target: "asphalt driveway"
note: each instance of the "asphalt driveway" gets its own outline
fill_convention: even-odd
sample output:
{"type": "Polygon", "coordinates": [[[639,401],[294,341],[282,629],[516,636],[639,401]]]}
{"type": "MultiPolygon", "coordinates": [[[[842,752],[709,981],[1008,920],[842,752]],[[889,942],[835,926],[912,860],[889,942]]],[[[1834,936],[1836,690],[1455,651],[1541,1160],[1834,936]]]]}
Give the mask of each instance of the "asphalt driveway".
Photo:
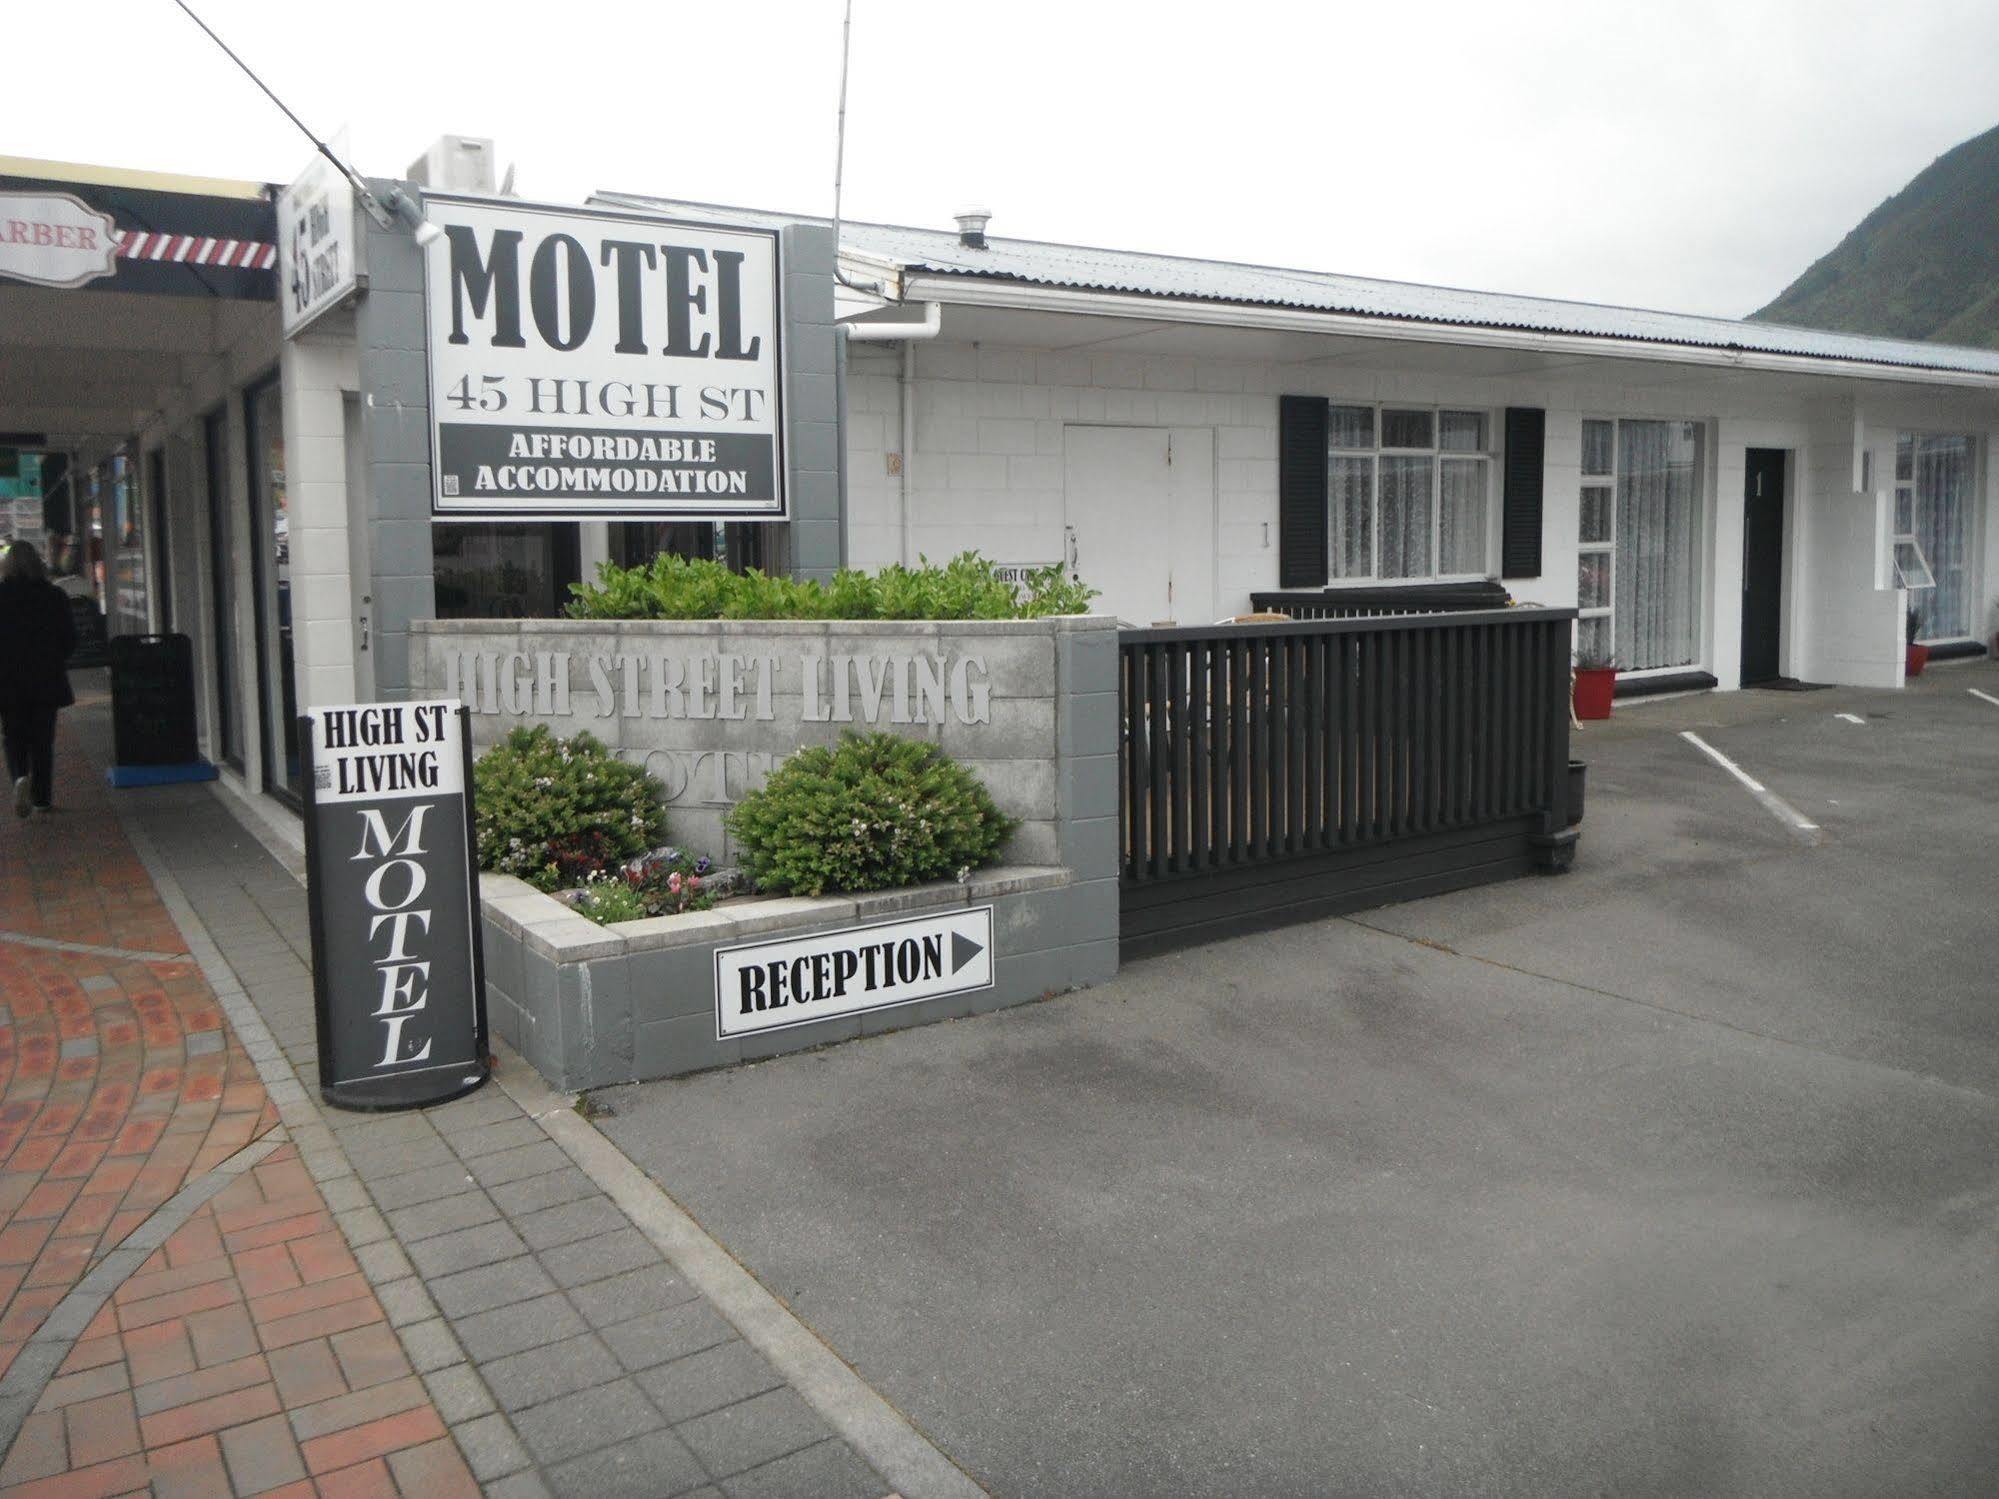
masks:
{"type": "Polygon", "coordinates": [[[999,1495],[1843,1495],[1992,1493],[1999,1478],[1999,705],[1999,668],[1938,670],[1912,693],[1744,694],[1646,706],[1586,734],[1591,807],[1577,871],[1284,930],[1135,965],[1090,993],[705,1076],[610,1091],[607,1133],[972,1475],[999,1495]],[[1690,727],[1824,829],[1812,847],[1683,738],[1690,727]]]}

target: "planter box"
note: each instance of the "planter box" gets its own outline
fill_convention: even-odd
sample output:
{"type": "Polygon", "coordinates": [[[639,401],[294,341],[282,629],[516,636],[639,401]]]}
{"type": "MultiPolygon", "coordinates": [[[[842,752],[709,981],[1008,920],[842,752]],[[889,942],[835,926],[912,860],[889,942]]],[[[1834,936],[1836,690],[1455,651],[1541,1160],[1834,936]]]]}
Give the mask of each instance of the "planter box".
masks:
{"type": "Polygon", "coordinates": [[[470,705],[475,749],[493,745],[514,725],[543,723],[560,736],[586,730],[663,781],[671,842],[731,864],[722,815],[800,745],[833,743],[844,728],[883,729],[936,743],[983,779],[1002,810],[1022,821],[1004,860],[970,880],[862,896],[732,902],[707,912],[601,927],[513,878],[482,876],[490,1025],[559,1087],[574,1090],[683,1073],[1033,999],[1104,980],[1116,972],[1118,943],[1118,644],[1115,620],[1092,616],[1008,622],[888,622],[467,620],[416,622],[410,641],[413,695],[459,698],[470,705]],[[781,939],[809,939],[898,917],[990,906],[991,987],[718,1040],[716,950],[781,939]]]}
{"type": "Polygon", "coordinates": [[[1115,880],[1078,882],[1062,867],[995,866],[962,883],[945,882],[859,896],[789,897],[731,902],[710,911],[601,926],[510,876],[481,876],[489,1025],[561,1090],[574,1091],[682,1074],[1022,1003],[1110,978],[1117,968],[1117,892],[1115,880]],[[983,906],[992,908],[992,986],[738,1037],[719,1038],[716,951],[723,948],[823,935],[903,918],[983,906]]]}

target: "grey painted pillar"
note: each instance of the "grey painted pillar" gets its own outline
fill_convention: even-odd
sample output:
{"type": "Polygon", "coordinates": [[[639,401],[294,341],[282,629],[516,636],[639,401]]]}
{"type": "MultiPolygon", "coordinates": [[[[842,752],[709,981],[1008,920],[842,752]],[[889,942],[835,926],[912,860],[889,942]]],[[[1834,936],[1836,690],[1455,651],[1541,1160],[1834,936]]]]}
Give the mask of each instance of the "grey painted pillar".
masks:
{"type": "Polygon", "coordinates": [[[787,374],[790,569],[795,577],[828,579],[843,563],[845,552],[838,372],[834,305],[833,244],[830,226],[793,224],[783,230],[785,337],[784,358],[787,374]]]}
{"type": "MultiPolygon", "coordinates": [[[[400,222],[384,229],[362,213],[368,286],[358,304],[356,325],[359,383],[362,396],[363,459],[368,469],[366,514],[356,518],[365,528],[369,578],[355,581],[355,593],[372,597],[372,655],[377,695],[390,699],[406,697],[411,682],[409,622],[434,617],[429,408],[423,288],[423,253],[400,222]]],[[[378,198],[396,183],[370,181],[378,198]]]]}

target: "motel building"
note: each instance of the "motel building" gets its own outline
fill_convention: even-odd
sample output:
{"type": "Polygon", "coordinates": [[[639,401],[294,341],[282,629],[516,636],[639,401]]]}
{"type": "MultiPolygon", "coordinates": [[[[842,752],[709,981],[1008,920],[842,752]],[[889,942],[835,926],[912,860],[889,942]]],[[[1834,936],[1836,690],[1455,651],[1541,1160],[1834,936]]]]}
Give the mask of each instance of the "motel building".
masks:
{"type": "MultiPolygon", "coordinates": [[[[0,158],[0,535],[35,540],[106,637],[173,631],[191,639],[200,747],[229,788],[281,824],[299,804],[299,708],[397,697],[412,690],[411,624],[425,619],[551,617],[597,564],[674,553],[814,575],[975,551],[1009,566],[1065,565],[1101,592],[1100,608],[1132,624],[1204,624],[1265,608],[1315,618],[1499,598],[1578,608],[1579,650],[1618,658],[1621,692],[1736,688],[1777,679],[1899,687],[1908,611],[1936,656],[1983,654],[1999,622],[1999,353],[1758,324],[1008,239],[974,213],[950,229],[883,227],[608,191],[565,212],[659,223],[660,245],[713,232],[769,246],[772,274],[737,285],[741,253],[576,256],[505,261],[494,246],[539,210],[495,194],[491,142],[447,136],[367,202],[323,162],[286,187],[0,158]],[[432,380],[452,317],[492,330],[526,316],[552,350],[575,338],[593,299],[597,319],[713,359],[765,360],[774,385],[716,378],[716,411],[767,439],[764,484],[606,497],[594,503],[470,497],[433,449],[432,413],[477,405],[480,389],[432,380]],[[730,321],[739,297],[783,335],[759,344],[730,321]],[[446,306],[437,283],[454,245],[472,257],[446,306]]],[[[555,381],[536,396],[602,404],[605,390],[555,381]]],[[[637,380],[618,400],[668,406],[680,397],[637,380]]]]}

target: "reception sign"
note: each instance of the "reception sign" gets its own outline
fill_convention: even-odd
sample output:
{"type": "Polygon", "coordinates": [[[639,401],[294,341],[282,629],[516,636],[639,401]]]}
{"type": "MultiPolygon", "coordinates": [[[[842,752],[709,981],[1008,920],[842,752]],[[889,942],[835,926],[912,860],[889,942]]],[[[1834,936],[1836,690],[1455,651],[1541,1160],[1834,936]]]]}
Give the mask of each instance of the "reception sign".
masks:
{"type": "Polygon", "coordinates": [[[489,1071],[470,785],[470,745],[464,709],[456,702],[399,702],[313,709],[301,717],[300,744],[306,752],[306,847],[321,1090],[328,1103],[356,1109],[403,1108],[444,1101],[481,1085],[489,1071]]]}
{"type": "Polygon", "coordinates": [[[718,949],[715,954],[717,1038],[725,1040],[994,986],[993,907],[983,905],[814,935],[718,949]]]}
{"type": "Polygon", "coordinates": [[[425,251],[435,513],[441,518],[688,518],[781,519],[785,515],[779,240],[776,231],[484,199],[425,196],[425,216],[442,231],[425,251]]]}

